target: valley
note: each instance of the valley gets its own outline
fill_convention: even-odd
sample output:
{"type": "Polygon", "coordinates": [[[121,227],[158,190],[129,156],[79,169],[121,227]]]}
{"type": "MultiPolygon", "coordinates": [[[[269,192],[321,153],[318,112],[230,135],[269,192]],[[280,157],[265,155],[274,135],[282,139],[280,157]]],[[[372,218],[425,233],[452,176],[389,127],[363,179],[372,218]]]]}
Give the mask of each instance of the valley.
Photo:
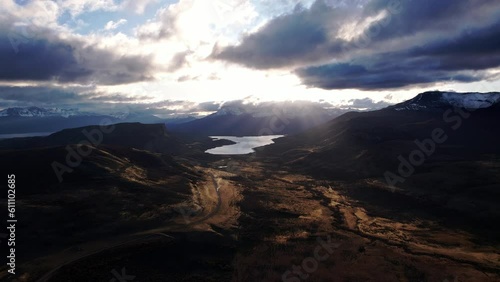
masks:
{"type": "MultiPolygon", "coordinates": [[[[95,126],[64,130],[45,137],[7,139],[0,142],[1,170],[16,173],[18,216],[20,220],[17,232],[19,281],[239,281],[499,281],[500,275],[498,190],[500,182],[500,155],[496,125],[499,113],[497,105],[474,110],[454,131],[452,123],[444,142],[436,142],[432,151],[401,183],[388,182],[387,172],[401,176],[399,156],[411,156],[417,147],[414,140],[429,140],[434,129],[450,127],[443,115],[450,107],[428,102],[440,98],[435,94],[429,93],[405,105],[409,110],[389,108],[370,112],[351,112],[311,129],[274,140],[273,144],[256,148],[252,154],[206,154],[207,150],[233,143],[201,136],[176,135],[163,125],[147,125],[136,123],[116,124],[110,132],[95,126]],[[72,167],[61,180],[53,170],[54,161],[72,167]],[[67,156],[69,151],[86,152],[77,165],[71,166],[67,156]],[[80,140],[100,141],[86,144],[80,140]],[[423,101],[429,108],[422,111],[423,101]]],[[[10,281],[6,267],[1,267],[0,280],[10,281]]]]}
{"type": "Polygon", "coordinates": [[[190,200],[202,211],[191,213],[180,213],[164,226],[132,235],[134,239],[102,250],[63,266],[51,275],[49,281],[66,281],[71,277],[73,281],[105,280],[110,275],[108,270],[125,268],[127,274],[159,280],[206,281],[328,281],[330,276],[342,281],[348,280],[427,281],[498,281],[499,255],[489,242],[477,241],[476,235],[463,230],[442,226],[438,218],[430,219],[405,211],[390,215],[373,211],[373,207],[367,208],[364,203],[349,196],[351,190],[373,185],[367,182],[325,181],[320,182],[305,175],[289,173],[256,160],[238,167],[238,173],[213,168],[230,161],[223,158],[204,168],[209,172],[206,179],[198,184],[202,191],[192,192],[200,198],[190,200]],[[313,256],[320,239],[331,248],[327,259],[314,263],[304,261],[313,256]],[[220,190],[219,201],[215,191],[216,183],[220,190]],[[294,265],[300,266],[293,273],[294,265]]]}

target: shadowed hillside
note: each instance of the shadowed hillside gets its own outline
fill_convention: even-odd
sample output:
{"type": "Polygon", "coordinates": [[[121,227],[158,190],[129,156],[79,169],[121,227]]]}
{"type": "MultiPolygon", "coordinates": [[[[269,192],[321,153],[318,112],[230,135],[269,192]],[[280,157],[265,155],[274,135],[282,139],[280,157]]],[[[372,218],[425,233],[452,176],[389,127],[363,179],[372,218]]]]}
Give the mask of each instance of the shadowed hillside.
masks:
{"type": "Polygon", "coordinates": [[[168,133],[164,124],[121,123],[123,124],[97,126],[90,126],[78,128],[67,129],[57,132],[46,137],[14,138],[0,141],[0,148],[11,149],[30,148],[60,146],[71,144],[91,144],[95,146],[104,145],[109,145],[142,149],[154,152],[171,153],[178,154],[188,149],[183,142],[176,137],[168,133]]]}
{"type": "MultiPolygon", "coordinates": [[[[67,148],[59,147],[0,152],[1,163],[0,167],[2,171],[15,173],[17,180],[17,192],[18,217],[23,219],[19,222],[20,259],[26,259],[48,252],[53,252],[76,243],[116,236],[156,226],[179,214],[174,209],[175,205],[188,200],[191,196],[191,185],[197,182],[201,176],[193,167],[178,162],[168,155],[128,148],[104,146],[93,147],[90,155],[83,157],[81,163],[62,175],[62,182],[59,182],[53,166],[54,161],[66,166],[67,148]]],[[[71,145],[70,149],[77,150],[77,145],[71,145]]]]}

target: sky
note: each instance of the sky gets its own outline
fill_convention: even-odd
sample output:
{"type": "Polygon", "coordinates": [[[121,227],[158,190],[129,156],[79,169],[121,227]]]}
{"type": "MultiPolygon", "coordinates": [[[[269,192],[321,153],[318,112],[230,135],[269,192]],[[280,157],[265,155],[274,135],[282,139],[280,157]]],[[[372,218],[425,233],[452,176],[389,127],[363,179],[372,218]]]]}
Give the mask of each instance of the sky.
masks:
{"type": "Polygon", "coordinates": [[[17,106],[29,106],[71,108],[101,112],[117,111],[125,107],[155,113],[205,113],[213,111],[227,102],[258,103],[266,101],[308,101],[331,107],[347,107],[373,109],[406,100],[424,91],[435,90],[465,92],[491,92],[500,90],[500,1],[495,0],[198,0],[3,0],[0,13],[0,109],[17,106]]]}

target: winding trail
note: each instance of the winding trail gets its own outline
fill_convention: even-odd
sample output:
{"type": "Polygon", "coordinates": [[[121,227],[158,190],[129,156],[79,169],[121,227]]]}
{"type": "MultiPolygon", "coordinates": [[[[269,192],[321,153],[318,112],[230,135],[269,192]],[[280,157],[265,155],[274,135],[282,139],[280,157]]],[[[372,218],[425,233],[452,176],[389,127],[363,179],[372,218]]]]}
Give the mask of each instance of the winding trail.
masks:
{"type": "Polygon", "coordinates": [[[219,213],[222,203],[222,199],[220,193],[220,187],[219,182],[220,178],[216,175],[212,173],[210,173],[213,183],[217,197],[217,203],[215,209],[204,217],[195,221],[191,222],[190,222],[186,225],[189,226],[201,223],[212,217],[218,213],[219,213]]]}

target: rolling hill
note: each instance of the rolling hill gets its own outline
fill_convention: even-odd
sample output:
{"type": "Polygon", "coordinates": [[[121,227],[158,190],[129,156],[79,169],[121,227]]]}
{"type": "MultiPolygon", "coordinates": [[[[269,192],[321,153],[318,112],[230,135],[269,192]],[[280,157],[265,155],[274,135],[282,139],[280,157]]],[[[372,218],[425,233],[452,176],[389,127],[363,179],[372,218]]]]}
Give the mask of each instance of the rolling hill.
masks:
{"type": "Polygon", "coordinates": [[[187,150],[187,146],[181,140],[167,132],[166,128],[164,124],[121,123],[123,124],[117,124],[102,126],[97,125],[63,130],[44,137],[13,138],[0,141],[0,148],[9,149],[35,148],[46,147],[63,146],[73,144],[87,144],[95,146],[104,145],[109,145],[147,150],[154,152],[176,154],[187,150]]]}

